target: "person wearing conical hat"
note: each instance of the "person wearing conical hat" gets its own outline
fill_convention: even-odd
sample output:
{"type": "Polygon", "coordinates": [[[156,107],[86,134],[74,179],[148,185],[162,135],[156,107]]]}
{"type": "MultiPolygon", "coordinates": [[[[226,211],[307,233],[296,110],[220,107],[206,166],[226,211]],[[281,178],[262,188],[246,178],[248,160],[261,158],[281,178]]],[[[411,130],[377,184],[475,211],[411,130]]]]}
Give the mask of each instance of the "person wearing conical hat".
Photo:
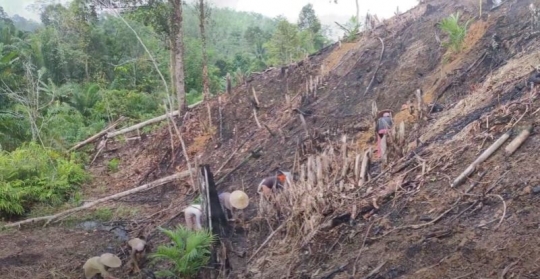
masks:
{"type": "Polygon", "coordinates": [[[249,198],[246,193],[240,190],[234,190],[230,195],[229,200],[231,207],[238,209],[246,209],[249,204],[249,198]]]}
{"type": "Polygon", "coordinates": [[[186,221],[186,227],[190,230],[201,230],[202,228],[201,220],[202,218],[202,212],[201,205],[199,204],[192,204],[184,209],[184,214],[186,221]]]}
{"type": "Polygon", "coordinates": [[[121,266],[121,260],[116,256],[110,253],[105,253],[98,257],[93,257],[87,260],[83,267],[84,272],[86,279],[91,279],[97,274],[101,275],[104,279],[116,279],[115,277],[111,276],[107,270],[107,268],[116,268],[121,266]]]}
{"type": "Polygon", "coordinates": [[[230,197],[231,193],[227,192],[223,192],[218,195],[220,203],[220,205],[225,215],[227,220],[229,220],[229,213],[228,213],[230,210],[231,216],[235,217],[234,216],[233,208],[230,202],[230,197]]]}

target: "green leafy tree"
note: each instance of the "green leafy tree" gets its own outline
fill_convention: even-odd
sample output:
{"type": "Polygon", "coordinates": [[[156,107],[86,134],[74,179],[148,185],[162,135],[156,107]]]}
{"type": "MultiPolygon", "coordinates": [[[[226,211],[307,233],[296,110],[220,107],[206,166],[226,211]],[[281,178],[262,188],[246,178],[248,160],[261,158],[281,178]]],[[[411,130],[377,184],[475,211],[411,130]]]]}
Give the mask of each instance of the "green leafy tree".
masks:
{"type": "Polygon", "coordinates": [[[159,228],[172,242],[170,245],[162,245],[158,246],[156,253],[152,254],[150,257],[157,261],[161,260],[172,264],[172,269],[159,271],[157,275],[161,277],[186,278],[193,278],[199,271],[203,267],[207,264],[210,258],[211,250],[210,250],[215,238],[211,233],[205,230],[195,231],[191,231],[179,225],[176,229],[170,230],[159,228]]]}
{"type": "Polygon", "coordinates": [[[312,3],[305,5],[302,9],[299,16],[298,22],[298,26],[300,30],[308,30],[312,32],[310,33],[317,34],[321,31],[321,24],[319,20],[315,14],[312,3]]]}
{"type": "Polygon", "coordinates": [[[283,65],[288,64],[301,58],[303,53],[301,46],[301,42],[297,26],[288,22],[285,18],[280,18],[276,29],[269,42],[266,43],[265,46],[269,54],[269,64],[278,65],[283,65]]]}

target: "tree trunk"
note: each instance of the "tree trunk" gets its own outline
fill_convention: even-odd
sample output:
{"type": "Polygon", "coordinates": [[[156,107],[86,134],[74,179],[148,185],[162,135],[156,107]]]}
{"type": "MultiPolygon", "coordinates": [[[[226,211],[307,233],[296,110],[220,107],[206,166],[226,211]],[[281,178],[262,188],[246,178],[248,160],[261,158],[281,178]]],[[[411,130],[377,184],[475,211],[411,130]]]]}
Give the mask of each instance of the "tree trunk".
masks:
{"type": "Polygon", "coordinates": [[[355,31],[358,32],[360,28],[359,9],[359,4],[358,0],[356,0],[356,25],[358,30],[355,31]]]}
{"type": "Polygon", "coordinates": [[[174,57],[174,75],[175,89],[177,97],[177,103],[179,111],[182,114],[186,107],[185,98],[186,94],[185,89],[184,78],[185,80],[184,71],[183,59],[184,47],[183,41],[182,18],[182,11],[183,9],[182,4],[182,0],[168,0],[171,2],[173,9],[173,14],[171,18],[171,39],[173,42],[172,46],[172,50],[174,57]]]}
{"type": "Polygon", "coordinates": [[[205,7],[204,0],[199,0],[199,10],[200,14],[199,15],[201,40],[202,44],[202,49],[203,67],[202,71],[203,85],[203,93],[204,99],[210,99],[209,81],[208,72],[207,59],[206,42],[205,27],[205,23],[207,15],[205,11],[205,7]]]}
{"type": "Polygon", "coordinates": [[[170,48],[170,64],[169,68],[170,74],[170,78],[171,96],[174,96],[176,92],[175,71],[176,66],[175,59],[174,50],[177,49],[173,46],[175,46],[175,42],[172,36],[169,40],[170,48]]]}

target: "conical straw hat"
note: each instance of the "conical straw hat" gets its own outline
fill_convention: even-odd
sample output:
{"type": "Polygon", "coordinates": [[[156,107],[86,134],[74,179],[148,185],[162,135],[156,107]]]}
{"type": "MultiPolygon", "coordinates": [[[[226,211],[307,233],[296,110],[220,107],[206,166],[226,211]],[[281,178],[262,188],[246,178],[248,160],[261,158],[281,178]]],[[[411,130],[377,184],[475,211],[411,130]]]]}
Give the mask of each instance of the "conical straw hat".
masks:
{"type": "Polygon", "coordinates": [[[115,268],[120,267],[122,263],[120,259],[117,256],[110,253],[104,253],[106,254],[102,254],[99,259],[99,262],[106,266],[113,268],[115,268]]]}
{"type": "Polygon", "coordinates": [[[147,243],[143,240],[139,238],[134,238],[128,241],[129,246],[138,251],[143,251],[146,244],[147,243]]]}
{"type": "Polygon", "coordinates": [[[230,202],[232,206],[238,209],[245,209],[249,204],[249,198],[246,193],[240,190],[235,190],[237,191],[233,191],[230,195],[230,202]]]}
{"type": "Polygon", "coordinates": [[[103,265],[99,262],[99,257],[93,257],[89,259],[88,259],[83,266],[83,268],[85,276],[87,279],[92,278],[97,274],[100,273],[99,268],[99,267],[103,265]]]}

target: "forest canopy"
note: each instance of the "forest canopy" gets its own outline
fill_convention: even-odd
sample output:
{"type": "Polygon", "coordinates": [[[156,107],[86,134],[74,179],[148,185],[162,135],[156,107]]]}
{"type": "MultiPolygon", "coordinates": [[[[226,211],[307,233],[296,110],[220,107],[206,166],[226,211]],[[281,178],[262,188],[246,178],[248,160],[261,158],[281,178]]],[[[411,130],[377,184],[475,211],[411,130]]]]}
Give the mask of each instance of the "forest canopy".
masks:
{"type": "MultiPolygon", "coordinates": [[[[121,116],[129,118],[123,125],[132,124],[164,114],[168,93],[165,86],[172,83],[171,25],[169,26],[172,7],[168,1],[148,1],[147,5],[134,4],[126,0],[126,9],[109,9],[105,14],[103,7],[90,0],[74,0],[67,4],[43,4],[39,7],[41,24],[16,15],[9,17],[0,6],[0,161],[11,162],[19,157],[9,153],[24,154],[30,148],[35,154],[41,147],[43,154],[64,154],[66,163],[84,164],[88,158],[71,154],[67,150],[76,143],[94,135],[121,116]]],[[[293,24],[282,17],[269,18],[259,14],[206,6],[204,41],[200,29],[200,8],[197,3],[189,4],[182,5],[183,28],[183,69],[187,104],[192,104],[202,99],[204,77],[202,69],[205,60],[210,94],[220,94],[226,90],[226,77],[230,75],[233,86],[251,73],[295,62],[320,49],[330,42],[311,5],[306,5],[299,13],[299,21],[293,24]]],[[[31,204],[34,200],[19,201],[16,209],[9,210],[0,208],[0,212],[22,213],[22,205],[31,204]]],[[[1,176],[0,187],[18,185],[1,176]]],[[[18,179],[24,182],[27,178],[19,172],[18,179]]],[[[53,169],[42,172],[52,177],[53,169]]],[[[4,204],[14,204],[13,200],[4,204]]],[[[3,198],[0,194],[0,205],[3,198]]]]}

